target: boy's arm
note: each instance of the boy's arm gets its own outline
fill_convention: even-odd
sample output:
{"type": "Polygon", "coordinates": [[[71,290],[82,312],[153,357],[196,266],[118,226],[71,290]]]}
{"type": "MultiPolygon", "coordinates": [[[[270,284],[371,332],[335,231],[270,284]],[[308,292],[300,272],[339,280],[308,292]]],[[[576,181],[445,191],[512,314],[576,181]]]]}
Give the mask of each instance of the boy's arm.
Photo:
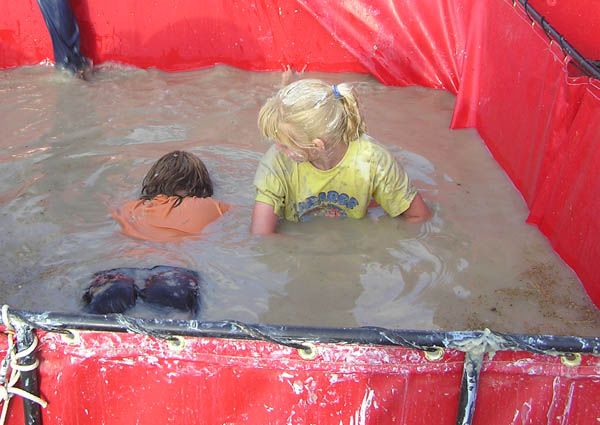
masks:
{"type": "Polygon", "coordinates": [[[422,198],[418,192],[413,199],[408,209],[398,216],[404,218],[407,222],[416,223],[420,223],[428,220],[431,216],[431,212],[429,208],[422,198]]]}
{"type": "Polygon", "coordinates": [[[275,233],[279,218],[271,205],[258,201],[256,201],[254,206],[251,225],[251,233],[262,235],[271,234],[275,233]]]}

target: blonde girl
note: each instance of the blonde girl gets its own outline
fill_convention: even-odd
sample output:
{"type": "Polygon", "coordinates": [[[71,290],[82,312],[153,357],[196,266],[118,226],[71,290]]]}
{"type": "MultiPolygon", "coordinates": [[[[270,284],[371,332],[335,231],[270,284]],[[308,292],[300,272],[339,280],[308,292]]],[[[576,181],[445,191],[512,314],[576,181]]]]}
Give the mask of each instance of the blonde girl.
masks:
{"type": "Polygon", "coordinates": [[[411,222],[423,222],[431,216],[430,210],[410,181],[406,173],[389,152],[366,134],[366,128],[359,106],[357,96],[349,84],[332,85],[316,79],[303,79],[290,84],[282,89],[265,103],[259,112],[258,125],[263,135],[274,143],[260,161],[255,177],[256,196],[252,218],[251,231],[255,234],[269,234],[275,232],[280,219],[303,221],[312,216],[343,217],[360,218],[364,217],[371,202],[375,201],[392,217],[401,216],[411,222]]]}

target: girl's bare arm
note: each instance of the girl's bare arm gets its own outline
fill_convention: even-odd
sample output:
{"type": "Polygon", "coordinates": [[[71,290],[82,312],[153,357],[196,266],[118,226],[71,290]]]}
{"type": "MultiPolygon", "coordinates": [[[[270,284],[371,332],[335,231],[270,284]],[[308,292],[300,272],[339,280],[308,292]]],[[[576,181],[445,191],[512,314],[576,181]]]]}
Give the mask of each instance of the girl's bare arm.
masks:
{"type": "Polygon", "coordinates": [[[430,209],[424,201],[420,194],[417,194],[411,203],[410,207],[399,216],[403,217],[407,221],[413,223],[420,223],[428,220],[432,216],[430,209]]]}
{"type": "Polygon", "coordinates": [[[251,229],[252,234],[266,235],[275,233],[279,218],[275,213],[271,205],[260,202],[255,202],[252,216],[251,229]]]}

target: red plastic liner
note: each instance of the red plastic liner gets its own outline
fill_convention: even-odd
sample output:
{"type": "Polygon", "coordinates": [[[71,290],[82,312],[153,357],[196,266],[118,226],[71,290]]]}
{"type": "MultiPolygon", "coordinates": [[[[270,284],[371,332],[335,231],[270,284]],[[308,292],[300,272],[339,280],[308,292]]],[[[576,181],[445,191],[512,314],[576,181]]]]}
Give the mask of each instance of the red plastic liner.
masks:
{"type": "MultiPolygon", "coordinates": [[[[317,355],[311,359],[303,359],[296,349],[266,342],[215,338],[185,338],[183,344],[175,347],[163,340],[141,335],[101,332],[78,332],[75,339],[65,339],[59,334],[41,332],[38,353],[41,363],[39,370],[41,395],[50,403],[42,411],[43,424],[241,424],[401,424],[456,424],[464,353],[447,350],[440,359],[428,359],[423,352],[399,347],[317,344],[317,355]]],[[[500,352],[484,362],[481,374],[474,425],[503,425],[511,423],[580,425],[594,422],[600,403],[600,384],[597,358],[584,355],[580,364],[572,367],[562,364],[560,358],[521,352],[500,352]]],[[[11,403],[9,425],[23,423],[21,401],[17,397],[11,403]]],[[[0,353],[6,348],[3,339],[0,343],[0,353]]]]}
{"type": "MultiPolygon", "coordinates": [[[[531,211],[529,222],[538,225],[558,253],[577,273],[593,301],[600,306],[600,274],[597,270],[597,260],[600,256],[600,167],[596,166],[600,159],[600,82],[578,75],[556,43],[552,43],[537,25],[533,25],[519,4],[508,0],[396,0],[357,0],[337,2],[323,0],[241,1],[216,1],[176,0],[162,3],[137,0],[90,0],[72,3],[81,28],[83,52],[98,63],[110,60],[171,71],[197,68],[225,63],[252,70],[278,70],[289,66],[297,70],[369,72],[386,84],[424,86],[447,90],[458,96],[451,127],[475,127],[523,196],[531,211]]],[[[0,68],[36,63],[52,54],[49,38],[36,2],[0,0],[2,14],[0,18],[0,68]]],[[[580,0],[574,8],[570,2],[532,0],[552,25],[555,20],[558,28],[584,54],[600,56],[600,45],[592,35],[600,25],[600,3],[594,0],[580,0]]]]}

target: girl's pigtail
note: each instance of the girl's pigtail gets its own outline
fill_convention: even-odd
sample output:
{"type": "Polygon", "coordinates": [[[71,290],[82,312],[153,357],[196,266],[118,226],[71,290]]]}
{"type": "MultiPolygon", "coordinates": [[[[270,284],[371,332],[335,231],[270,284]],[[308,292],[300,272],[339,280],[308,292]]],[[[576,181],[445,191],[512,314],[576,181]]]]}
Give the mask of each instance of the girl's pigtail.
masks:
{"type": "Polygon", "coordinates": [[[351,85],[346,83],[341,83],[336,86],[338,92],[340,96],[338,100],[342,105],[344,109],[345,121],[345,125],[342,132],[342,141],[348,143],[359,138],[363,134],[366,132],[366,126],[361,114],[358,99],[351,85]]]}

